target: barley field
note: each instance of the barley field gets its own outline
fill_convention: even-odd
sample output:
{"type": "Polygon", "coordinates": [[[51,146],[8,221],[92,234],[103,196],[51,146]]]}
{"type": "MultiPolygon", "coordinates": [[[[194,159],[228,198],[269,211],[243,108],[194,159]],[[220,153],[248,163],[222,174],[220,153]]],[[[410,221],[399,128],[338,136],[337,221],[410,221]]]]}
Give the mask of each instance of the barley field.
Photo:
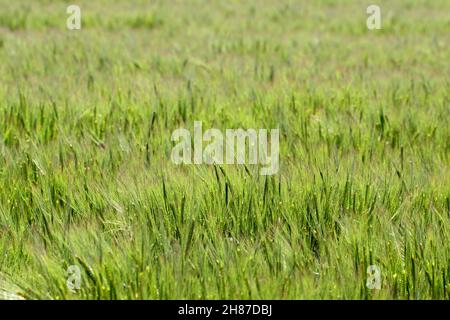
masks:
{"type": "Polygon", "coordinates": [[[450,0],[365,1],[353,0],[185,0],[96,0],[52,1],[0,0],[0,298],[31,299],[450,299],[450,0]],[[171,159],[173,131],[181,127],[192,130],[194,121],[202,121],[205,128],[279,128],[279,172],[261,176],[258,164],[175,165],[171,159]],[[381,9],[381,30],[368,30],[366,8],[374,1],[381,9]],[[81,10],[81,30],[69,30],[66,25],[68,5],[77,4],[81,10]],[[377,268],[381,286],[374,289],[368,285],[369,267],[377,268]],[[74,286],[72,270],[79,270],[79,286],[74,286]]]}

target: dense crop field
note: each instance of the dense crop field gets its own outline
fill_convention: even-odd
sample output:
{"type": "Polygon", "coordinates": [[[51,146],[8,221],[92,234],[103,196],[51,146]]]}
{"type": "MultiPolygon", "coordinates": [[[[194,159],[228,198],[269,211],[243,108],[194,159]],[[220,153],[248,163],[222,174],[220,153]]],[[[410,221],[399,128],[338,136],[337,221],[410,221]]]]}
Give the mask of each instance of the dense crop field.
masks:
{"type": "Polygon", "coordinates": [[[382,11],[382,29],[367,30],[367,1],[349,0],[148,1],[104,0],[50,1],[0,0],[0,297],[38,299],[450,299],[450,0],[377,1],[382,11]],[[201,121],[206,128],[280,128],[280,169],[276,175],[259,175],[259,165],[175,165],[171,160],[172,132],[180,127],[192,130],[194,121],[201,121]],[[81,7],[82,30],[68,30],[66,7],[75,2],[81,7]],[[67,285],[69,266],[81,269],[81,286],[72,292],[67,285]],[[374,265],[380,270],[381,289],[367,287],[367,268],[374,265]]]}

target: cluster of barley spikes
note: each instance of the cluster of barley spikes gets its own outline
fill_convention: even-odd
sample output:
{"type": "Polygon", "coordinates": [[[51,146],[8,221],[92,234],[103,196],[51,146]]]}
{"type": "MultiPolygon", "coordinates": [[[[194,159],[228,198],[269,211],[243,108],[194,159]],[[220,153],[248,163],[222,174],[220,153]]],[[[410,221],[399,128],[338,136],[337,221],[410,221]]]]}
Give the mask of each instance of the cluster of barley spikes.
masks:
{"type": "Polygon", "coordinates": [[[282,1],[172,1],[78,0],[82,15],[82,30],[67,31],[65,1],[0,1],[0,296],[30,299],[159,299],[196,298],[299,299],[450,299],[450,49],[450,2],[446,0],[378,1],[382,12],[382,29],[367,30],[364,0],[282,1]],[[201,120],[206,128],[280,128],[280,172],[274,176],[261,176],[256,165],[174,165],[170,160],[172,131],[183,126],[191,130],[194,120],[201,120]],[[380,269],[381,289],[366,287],[367,267],[374,265],[380,269]],[[79,266],[81,278],[79,289],[68,290],[68,266],[79,266]]]}

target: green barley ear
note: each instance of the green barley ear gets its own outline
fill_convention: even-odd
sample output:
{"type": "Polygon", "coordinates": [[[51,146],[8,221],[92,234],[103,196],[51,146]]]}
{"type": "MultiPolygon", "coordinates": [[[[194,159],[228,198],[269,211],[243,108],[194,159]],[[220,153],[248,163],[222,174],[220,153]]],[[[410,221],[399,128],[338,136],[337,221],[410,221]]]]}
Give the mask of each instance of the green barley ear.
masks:
{"type": "Polygon", "coordinates": [[[19,287],[11,282],[6,275],[0,273],[0,300],[24,300],[26,299],[25,295],[19,287]]]}

